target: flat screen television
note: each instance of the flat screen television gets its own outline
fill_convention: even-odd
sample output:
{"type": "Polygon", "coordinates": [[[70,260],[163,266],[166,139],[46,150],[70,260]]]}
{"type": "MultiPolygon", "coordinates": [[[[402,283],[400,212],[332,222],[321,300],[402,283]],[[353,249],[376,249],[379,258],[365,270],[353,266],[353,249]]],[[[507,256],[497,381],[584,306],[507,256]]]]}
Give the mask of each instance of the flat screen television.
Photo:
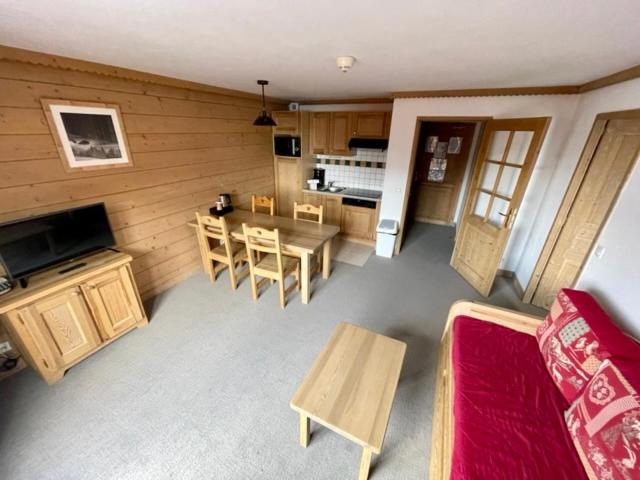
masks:
{"type": "Polygon", "coordinates": [[[28,276],[40,271],[113,246],[115,242],[103,202],[71,209],[60,211],[0,224],[0,259],[10,280],[21,280],[24,285],[28,276]]]}

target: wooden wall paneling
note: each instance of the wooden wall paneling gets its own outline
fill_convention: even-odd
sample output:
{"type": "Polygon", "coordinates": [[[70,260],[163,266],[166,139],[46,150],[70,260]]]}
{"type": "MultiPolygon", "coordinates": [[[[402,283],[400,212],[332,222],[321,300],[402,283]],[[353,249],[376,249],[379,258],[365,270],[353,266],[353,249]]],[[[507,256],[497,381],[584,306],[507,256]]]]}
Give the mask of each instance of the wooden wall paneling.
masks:
{"type": "MultiPolygon", "coordinates": [[[[196,210],[206,214],[220,192],[231,192],[235,206],[246,206],[252,193],[274,195],[274,178],[271,131],[254,127],[251,122],[261,108],[259,96],[199,86],[195,84],[69,60],[64,69],[46,55],[36,54],[37,64],[16,60],[13,50],[0,47],[0,222],[95,202],[105,202],[119,248],[135,257],[131,266],[143,297],[148,298],[179,282],[201,267],[194,234],[186,225],[196,210]],[[94,101],[119,104],[135,166],[125,172],[114,169],[67,173],[63,169],[40,103],[40,98],[56,98],[74,101],[94,101]]],[[[284,104],[270,101],[268,107],[272,109],[284,108],[284,104]]]]}

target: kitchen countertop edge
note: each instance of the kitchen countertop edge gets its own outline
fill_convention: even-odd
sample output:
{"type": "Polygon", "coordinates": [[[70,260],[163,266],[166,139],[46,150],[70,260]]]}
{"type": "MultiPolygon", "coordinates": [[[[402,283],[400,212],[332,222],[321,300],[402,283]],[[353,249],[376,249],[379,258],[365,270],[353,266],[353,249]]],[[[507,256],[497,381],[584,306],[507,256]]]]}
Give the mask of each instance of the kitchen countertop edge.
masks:
{"type": "Polygon", "coordinates": [[[356,199],[373,201],[376,202],[381,202],[382,196],[376,198],[366,197],[354,195],[344,195],[344,191],[336,192],[322,191],[318,190],[304,189],[303,187],[302,192],[304,193],[324,195],[352,198],[356,199]]]}

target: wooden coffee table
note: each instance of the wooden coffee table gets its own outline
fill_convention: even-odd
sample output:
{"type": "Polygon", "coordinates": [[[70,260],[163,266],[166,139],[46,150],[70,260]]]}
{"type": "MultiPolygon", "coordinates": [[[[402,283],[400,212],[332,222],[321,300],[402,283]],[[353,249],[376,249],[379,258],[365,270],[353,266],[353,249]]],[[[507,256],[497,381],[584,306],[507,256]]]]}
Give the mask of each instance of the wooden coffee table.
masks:
{"type": "Polygon", "coordinates": [[[359,480],[367,480],[372,454],[380,454],[401,370],[406,348],[405,343],[342,321],[336,327],[331,337],[291,400],[290,406],[300,414],[300,444],[306,448],[309,442],[310,419],[338,433],[363,447],[359,476],[359,480]]]}

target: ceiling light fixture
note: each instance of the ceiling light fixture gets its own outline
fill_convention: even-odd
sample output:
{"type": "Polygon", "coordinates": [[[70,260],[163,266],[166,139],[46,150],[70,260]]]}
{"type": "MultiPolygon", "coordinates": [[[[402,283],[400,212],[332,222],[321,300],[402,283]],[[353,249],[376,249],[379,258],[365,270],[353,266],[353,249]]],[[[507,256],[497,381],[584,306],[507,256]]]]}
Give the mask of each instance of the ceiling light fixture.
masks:
{"type": "Polygon", "coordinates": [[[262,111],[253,123],[254,126],[277,126],[276,122],[275,122],[271,116],[267,111],[266,106],[264,87],[270,83],[266,80],[258,80],[256,84],[261,85],[262,89],[262,99],[263,107],[262,111]]]}
{"type": "Polygon", "coordinates": [[[338,67],[343,73],[347,73],[347,72],[353,65],[356,59],[352,56],[341,56],[336,59],[336,63],[338,67]]]}

